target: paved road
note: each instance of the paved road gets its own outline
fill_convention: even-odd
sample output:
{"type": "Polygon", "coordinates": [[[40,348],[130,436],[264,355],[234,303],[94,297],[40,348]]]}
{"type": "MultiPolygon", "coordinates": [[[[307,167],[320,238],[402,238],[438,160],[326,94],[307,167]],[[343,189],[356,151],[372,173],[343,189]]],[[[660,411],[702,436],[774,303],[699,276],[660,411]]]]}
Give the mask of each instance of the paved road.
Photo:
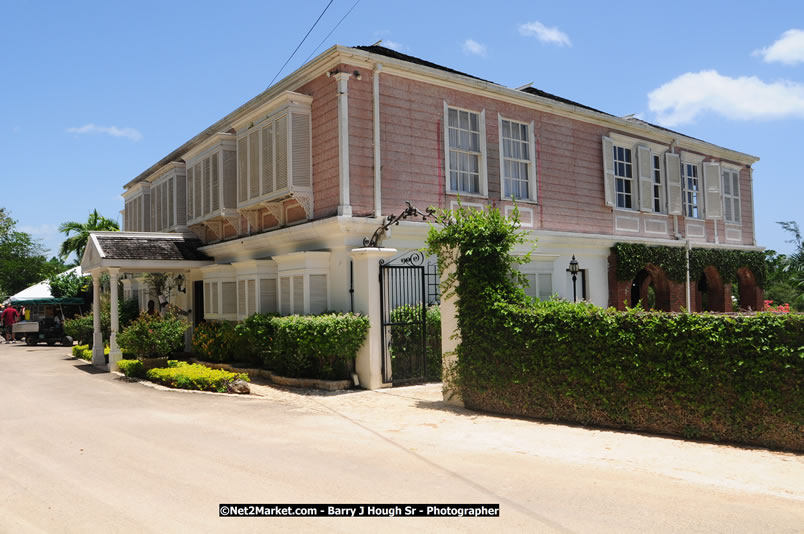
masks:
{"type": "Polygon", "coordinates": [[[71,359],[64,348],[0,345],[0,532],[199,532],[332,531],[337,532],[430,530],[434,531],[609,532],[802,532],[804,528],[804,456],[492,417],[447,407],[440,402],[438,385],[344,394],[302,394],[266,387],[254,388],[260,395],[244,397],[170,391],[129,382],[71,359]],[[501,518],[218,518],[219,502],[302,503],[500,503],[501,518]]]}

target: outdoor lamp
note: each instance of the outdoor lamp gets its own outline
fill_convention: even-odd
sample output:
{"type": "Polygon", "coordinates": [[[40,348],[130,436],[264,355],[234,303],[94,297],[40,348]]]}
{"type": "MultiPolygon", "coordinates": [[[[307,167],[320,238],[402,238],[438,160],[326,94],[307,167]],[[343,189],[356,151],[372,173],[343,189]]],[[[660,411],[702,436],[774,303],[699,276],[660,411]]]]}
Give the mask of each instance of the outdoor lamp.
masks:
{"type": "Polygon", "coordinates": [[[577,291],[576,286],[577,274],[579,271],[579,264],[574,255],[573,255],[571,260],[569,264],[569,271],[572,275],[573,287],[573,302],[577,302],[577,291]]]}
{"type": "Polygon", "coordinates": [[[176,284],[178,293],[179,292],[186,293],[186,288],[182,288],[185,282],[184,276],[180,273],[175,279],[176,284]]]}

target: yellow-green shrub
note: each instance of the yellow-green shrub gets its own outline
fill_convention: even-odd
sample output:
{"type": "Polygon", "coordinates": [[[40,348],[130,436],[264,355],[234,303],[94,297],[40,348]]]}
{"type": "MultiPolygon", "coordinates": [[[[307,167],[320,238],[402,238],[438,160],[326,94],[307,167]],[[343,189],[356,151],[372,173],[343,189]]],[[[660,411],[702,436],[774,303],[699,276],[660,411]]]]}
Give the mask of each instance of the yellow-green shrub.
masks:
{"type": "Polygon", "coordinates": [[[237,380],[249,381],[248,375],[241,373],[236,373],[215,369],[211,369],[199,364],[192,364],[170,360],[167,368],[159,368],[148,370],[145,376],[150,380],[160,383],[169,387],[207,391],[226,392],[229,384],[237,380]]]}

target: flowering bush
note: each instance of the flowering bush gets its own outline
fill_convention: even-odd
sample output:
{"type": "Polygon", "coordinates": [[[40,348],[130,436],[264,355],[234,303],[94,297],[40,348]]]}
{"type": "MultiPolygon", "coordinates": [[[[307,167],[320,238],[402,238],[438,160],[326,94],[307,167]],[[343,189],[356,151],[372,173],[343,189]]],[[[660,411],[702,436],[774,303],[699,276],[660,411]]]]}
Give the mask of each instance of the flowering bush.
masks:
{"type": "Polygon", "coordinates": [[[170,314],[163,317],[143,314],[118,335],[118,343],[122,350],[140,357],[166,357],[183,349],[184,332],[190,327],[188,323],[174,315],[170,314]]]}
{"type": "Polygon", "coordinates": [[[193,353],[200,359],[204,361],[230,363],[236,361],[241,362],[251,360],[251,356],[254,351],[250,348],[248,340],[239,334],[234,323],[227,321],[213,322],[209,321],[198,325],[194,330],[192,342],[193,353]]]}
{"type": "Polygon", "coordinates": [[[775,313],[790,313],[790,304],[786,303],[775,306],[773,306],[773,300],[764,300],[764,311],[775,313]]]}

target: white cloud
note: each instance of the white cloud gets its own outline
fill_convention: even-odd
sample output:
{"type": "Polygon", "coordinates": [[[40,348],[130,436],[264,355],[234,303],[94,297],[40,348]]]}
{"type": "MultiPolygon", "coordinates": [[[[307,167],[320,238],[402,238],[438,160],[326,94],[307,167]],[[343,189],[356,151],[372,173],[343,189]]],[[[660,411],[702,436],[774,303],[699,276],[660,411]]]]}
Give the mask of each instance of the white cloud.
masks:
{"type": "Polygon", "coordinates": [[[804,30],[796,29],[792,29],[783,33],[781,37],[770,46],[765,48],[754,51],[752,55],[757,55],[762,56],[765,62],[781,62],[789,65],[793,65],[797,63],[804,62],[804,30]]]}
{"type": "Polygon", "coordinates": [[[486,46],[471,39],[466,39],[463,44],[463,52],[485,57],[487,53],[487,48],[486,46]]]}
{"type": "Polygon", "coordinates": [[[406,49],[405,45],[401,43],[395,41],[389,40],[382,40],[381,45],[387,48],[400,52],[406,49]]]}
{"type": "Polygon", "coordinates": [[[556,27],[547,27],[540,22],[535,21],[519,25],[519,31],[520,35],[530,37],[536,37],[541,41],[547,43],[555,44],[559,46],[572,46],[569,36],[565,33],[561,31],[556,27]]]}
{"type": "Polygon", "coordinates": [[[119,128],[115,126],[111,126],[107,127],[103,126],[98,126],[92,123],[89,123],[80,127],[73,127],[66,129],[66,133],[81,134],[103,134],[115,137],[123,137],[135,142],[142,139],[142,135],[138,130],[131,128],[119,128]]]}
{"type": "Polygon", "coordinates": [[[650,110],[657,114],[658,123],[668,126],[691,122],[702,113],[713,112],[733,120],[804,118],[804,84],[782,80],[777,82],[767,83],[754,76],[734,78],[721,75],[715,70],[694,73],[685,73],[651,92],[648,96],[650,110]]]}

